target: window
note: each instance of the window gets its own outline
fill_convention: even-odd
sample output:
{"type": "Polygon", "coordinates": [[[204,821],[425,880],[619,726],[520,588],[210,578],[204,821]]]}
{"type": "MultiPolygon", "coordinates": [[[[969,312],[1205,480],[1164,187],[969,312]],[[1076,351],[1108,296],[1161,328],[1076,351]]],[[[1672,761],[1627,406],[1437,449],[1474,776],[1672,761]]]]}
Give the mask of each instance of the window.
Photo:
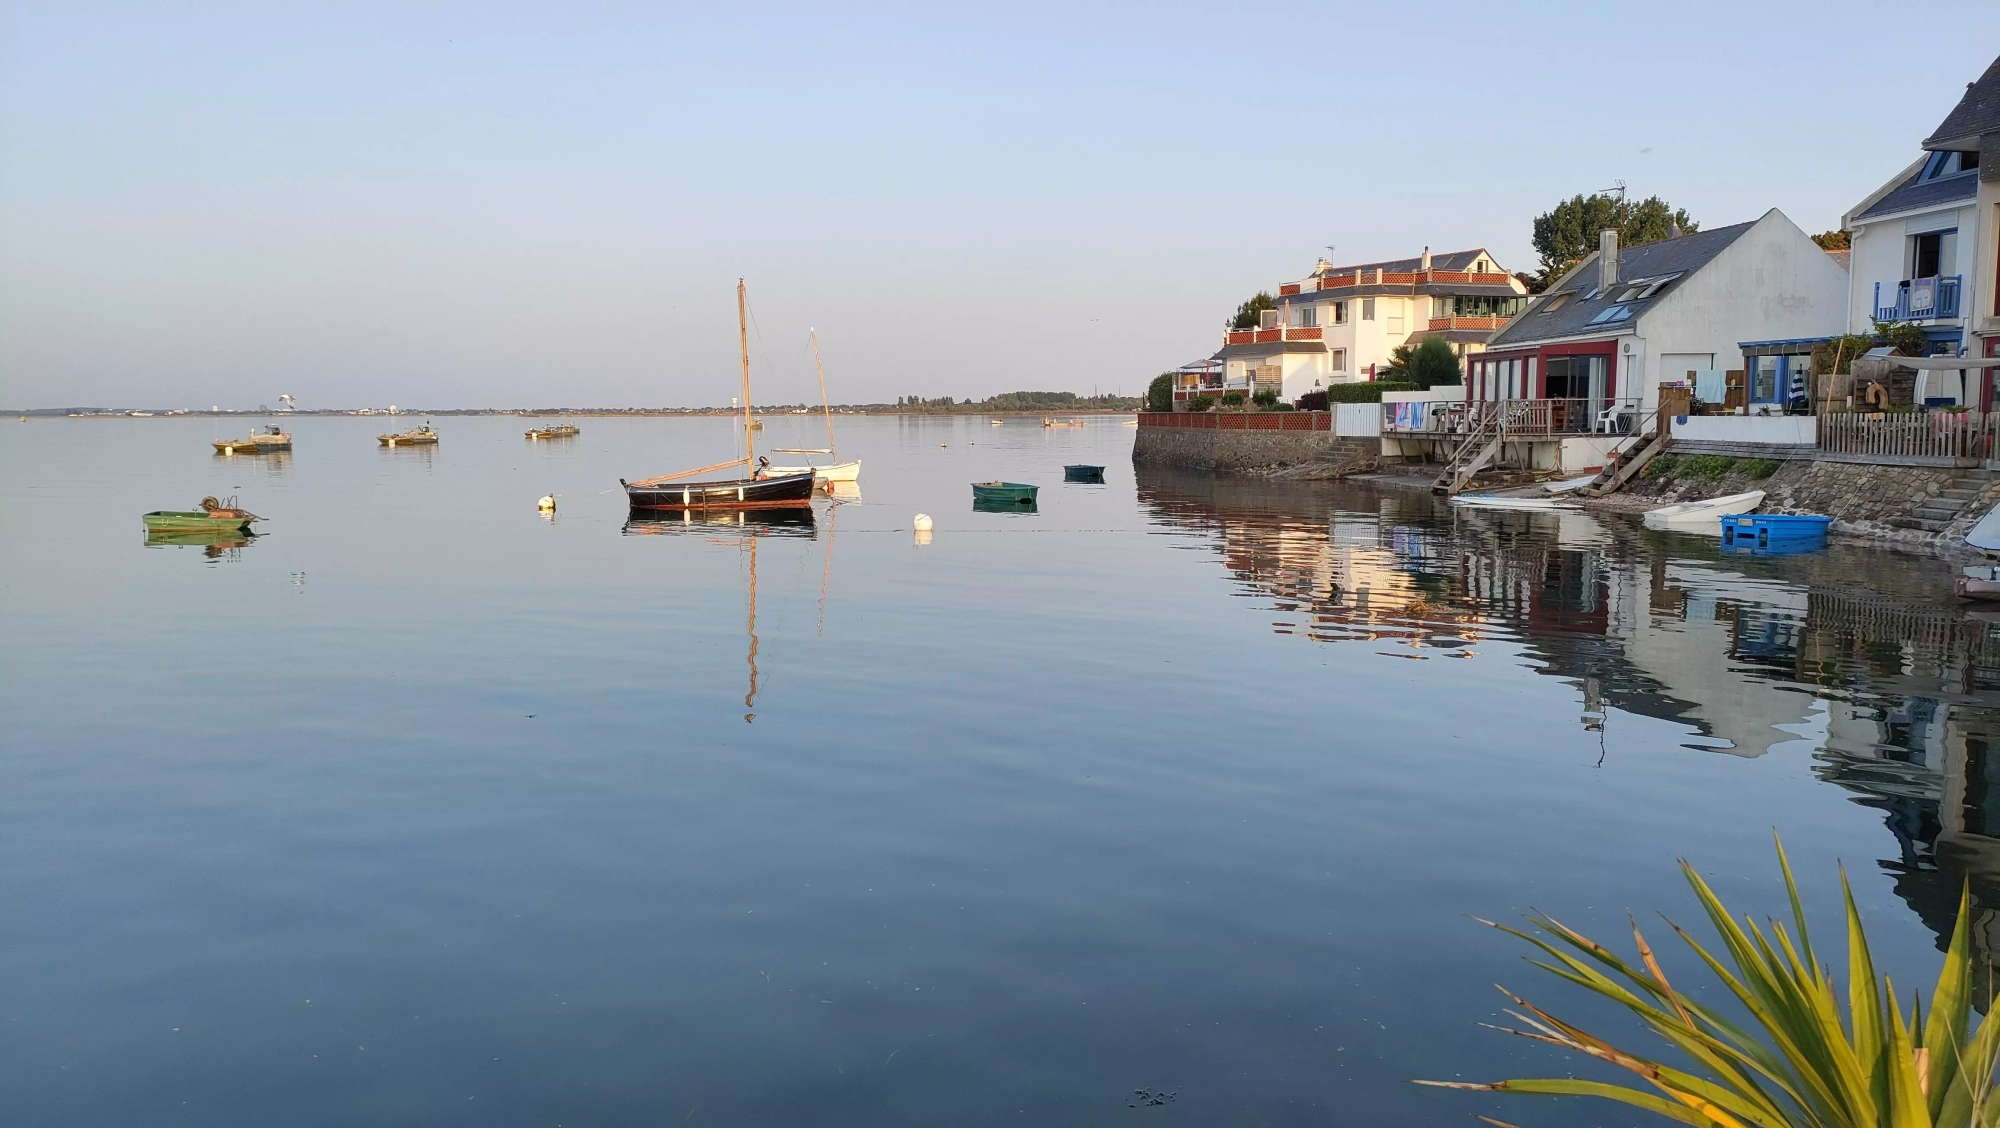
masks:
{"type": "Polygon", "coordinates": [[[1918,177],[1919,182],[1933,180],[1978,168],[1979,154],[1975,152],[1941,151],[1931,153],[1918,177]]]}
{"type": "Polygon", "coordinates": [[[1628,302],[1649,298],[1657,294],[1670,283],[1678,278],[1679,274],[1650,279],[1634,279],[1616,299],[1620,302],[1628,302]]]}
{"type": "Polygon", "coordinates": [[[1309,328],[1317,326],[1317,306],[1308,305],[1300,307],[1295,307],[1293,311],[1293,326],[1298,327],[1309,328]]]}
{"type": "Polygon", "coordinates": [[[1485,260],[1481,259],[1475,262],[1472,272],[1478,274],[1489,273],[1488,264],[1485,260]]]}
{"type": "Polygon", "coordinates": [[[1344,373],[1346,369],[1346,361],[1347,349],[1331,349],[1329,353],[1331,371],[1337,373],[1344,373]]]}
{"type": "Polygon", "coordinates": [[[1331,302],[1332,318],[1332,323],[1336,325],[1345,324],[1347,320],[1347,303],[1343,301],[1331,302]]]}
{"type": "Polygon", "coordinates": [[[1932,278],[1955,273],[1957,231],[1953,230],[1930,232],[1911,236],[1909,278],[1917,279],[1932,278]]]}
{"type": "Polygon", "coordinates": [[[1618,304],[1607,307],[1592,317],[1588,323],[1592,325],[1618,323],[1629,319],[1632,311],[1630,306],[1618,304]]]}
{"type": "Polygon", "coordinates": [[[1361,319],[1365,321],[1371,321],[1375,319],[1375,299],[1371,297],[1362,299],[1362,304],[1361,319]]]}
{"type": "Polygon", "coordinates": [[[1574,291],[1564,291],[1556,294],[1546,299],[1541,306],[1541,313],[1551,313],[1564,307],[1574,295],[1574,291]]]}

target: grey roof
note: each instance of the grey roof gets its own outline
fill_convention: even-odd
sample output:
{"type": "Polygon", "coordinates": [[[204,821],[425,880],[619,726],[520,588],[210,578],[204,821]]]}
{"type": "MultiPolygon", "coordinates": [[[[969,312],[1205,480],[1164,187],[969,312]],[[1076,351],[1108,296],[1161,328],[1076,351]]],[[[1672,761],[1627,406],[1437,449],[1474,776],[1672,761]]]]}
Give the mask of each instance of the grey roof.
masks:
{"type": "MultiPolygon", "coordinates": [[[[1453,271],[1465,271],[1477,258],[1488,259],[1489,265],[1498,266],[1493,260],[1493,256],[1481,247],[1468,250],[1432,254],[1432,268],[1436,270],[1453,271]]],[[[1389,273],[1408,273],[1420,269],[1421,257],[1411,258],[1335,266],[1329,273],[1334,274],[1351,274],[1358,269],[1370,274],[1377,268],[1389,273]]]]}
{"type": "Polygon", "coordinates": [[[1868,208],[1853,217],[1854,221],[1962,200],[1970,200],[1976,196],[1978,184],[1977,169],[1920,182],[1922,167],[1868,208]]]}
{"type": "Polygon", "coordinates": [[[2000,58],[1996,58],[1979,79],[1968,84],[1966,92],[1959,103],[1923,144],[1925,149],[1953,149],[1988,132],[2000,131],[2000,58]]]}
{"type": "Polygon", "coordinates": [[[1686,283],[1686,278],[1707,264],[1756,224],[1751,221],[1636,247],[1622,248],[1619,255],[1619,278],[1623,285],[1642,278],[1682,275],[1651,298],[1623,303],[1632,308],[1631,318],[1596,327],[1589,323],[1603,310],[1618,303],[1614,299],[1621,286],[1587,301],[1582,299],[1596,286],[1598,255],[1594,252],[1546,294],[1495,334],[1487,347],[1497,349],[1546,340],[1597,334],[1613,336],[1629,332],[1648,309],[1686,283]],[[1572,291],[1573,297],[1558,310],[1542,312],[1552,294],[1572,291]]]}

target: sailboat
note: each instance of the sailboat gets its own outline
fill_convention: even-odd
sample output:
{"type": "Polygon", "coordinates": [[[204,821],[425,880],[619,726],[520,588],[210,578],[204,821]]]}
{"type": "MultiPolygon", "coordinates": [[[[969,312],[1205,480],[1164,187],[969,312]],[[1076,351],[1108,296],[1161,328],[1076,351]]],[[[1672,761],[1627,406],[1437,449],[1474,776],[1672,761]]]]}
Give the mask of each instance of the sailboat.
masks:
{"type": "Polygon", "coordinates": [[[745,509],[810,506],[815,477],[811,471],[762,477],[754,469],[751,477],[683,481],[694,476],[740,466],[755,466],[758,461],[754,450],[756,426],[752,416],[747,331],[747,305],[745,284],[740,277],[737,289],[739,313],[739,341],[742,370],[746,457],[721,463],[635,481],[620,479],[632,509],[680,510],[745,509]]]}
{"type": "Polygon", "coordinates": [[[838,462],[834,432],[815,330],[810,337],[822,396],[823,413],[828,433],[829,448],[774,448],[774,453],[826,454],[831,461],[826,465],[812,464],[801,466],[768,466],[759,471],[760,476],[772,477],[802,473],[813,473],[816,483],[830,487],[835,482],[857,482],[860,469],[860,461],[838,462]]]}

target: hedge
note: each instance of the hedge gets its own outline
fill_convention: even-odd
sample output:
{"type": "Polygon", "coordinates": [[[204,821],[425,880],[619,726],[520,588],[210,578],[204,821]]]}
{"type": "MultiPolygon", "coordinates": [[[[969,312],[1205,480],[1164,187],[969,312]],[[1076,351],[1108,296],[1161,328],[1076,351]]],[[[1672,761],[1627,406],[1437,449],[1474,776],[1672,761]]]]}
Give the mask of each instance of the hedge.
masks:
{"type": "Polygon", "coordinates": [[[1367,382],[1331,384],[1325,390],[1330,403],[1380,403],[1383,392],[1416,390],[1415,384],[1405,381],[1384,380],[1367,382]]]}

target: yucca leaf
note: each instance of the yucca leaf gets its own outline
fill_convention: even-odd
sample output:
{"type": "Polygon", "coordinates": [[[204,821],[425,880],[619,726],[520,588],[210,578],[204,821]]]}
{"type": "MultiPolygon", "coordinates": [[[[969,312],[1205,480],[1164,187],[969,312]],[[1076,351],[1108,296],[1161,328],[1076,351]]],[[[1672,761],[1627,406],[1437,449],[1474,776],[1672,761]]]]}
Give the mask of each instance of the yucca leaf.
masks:
{"type": "Polygon", "coordinates": [[[1809,966],[1818,968],[1818,961],[1811,945],[1807,922],[1792,870],[1780,838],[1774,826],[1773,831],[1774,844],[1784,880],[1802,955],[1809,966]]]}
{"type": "Polygon", "coordinates": [[[1889,1099],[1880,1122],[1884,1128],[1932,1128],[1928,1108],[1917,1067],[1912,1040],[1899,1008],[1895,1003],[1892,983],[1885,983],[1885,992],[1889,997],[1887,1035],[1885,1054],[1889,1085],[1889,1099]]]}
{"type": "MultiPolygon", "coordinates": [[[[1970,1013],[1971,985],[1969,950],[1969,881],[1962,884],[1960,901],[1953,933],[1933,996],[1929,1020],[1922,1028],[1922,1046],[1955,1049],[1964,1042],[1970,1013]]],[[[1930,1115],[1935,1121],[1961,1065],[1957,1052],[1937,1052],[1930,1055],[1927,1091],[1930,1115]]]]}
{"type": "Polygon", "coordinates": [[[1512,1080],[1485,1084],[1442,1082],[1419,1080],[1416,1084],[1437,1088],[1563,1096],[1597,1096],[1644,1109],[1697,1128],[1716,1128],[1717,1124],[1742,1127],[1741,1123],[1718,1110],[1718,1116],[1711,1116],[1685,1103],[1639,1090],[1606,1083],[1567,1078],[1541,1078],[1512,1080]]]}

